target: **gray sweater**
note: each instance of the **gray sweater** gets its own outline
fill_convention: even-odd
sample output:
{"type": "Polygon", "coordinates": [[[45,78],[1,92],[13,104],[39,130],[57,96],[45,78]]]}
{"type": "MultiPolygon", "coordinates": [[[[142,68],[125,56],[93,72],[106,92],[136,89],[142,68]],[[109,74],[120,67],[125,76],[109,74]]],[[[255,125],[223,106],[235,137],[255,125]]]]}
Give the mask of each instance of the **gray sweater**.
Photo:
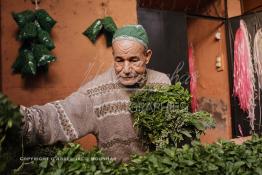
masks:
{"type": "MultiPolygon", "coordinates": [[[[118,160],[127,161],[132,154],[142,154],[145,150],[139,142],[136,130],[133,126],[132,117],[129,111],[129,98],[131,94],[138,90],[134,88],[125,88],[118,82],[113,68],[110,69],[79,88],[78,90],[63,100],[54,101],[41,106],[36,105],[28,108],[23,106],[19,107],[23,117],[23,132],[27,144],[33,145],[37,143],[48,145],[59,141],[66,142],[72,141],[92,132],[96,137],[98,142],[98,147],[102,149],[109,156],[118,160]]],[[[146,80],[144,84],[170,84],[169,78],[164,74],[153,70],[147,69],[146,80]]]]}

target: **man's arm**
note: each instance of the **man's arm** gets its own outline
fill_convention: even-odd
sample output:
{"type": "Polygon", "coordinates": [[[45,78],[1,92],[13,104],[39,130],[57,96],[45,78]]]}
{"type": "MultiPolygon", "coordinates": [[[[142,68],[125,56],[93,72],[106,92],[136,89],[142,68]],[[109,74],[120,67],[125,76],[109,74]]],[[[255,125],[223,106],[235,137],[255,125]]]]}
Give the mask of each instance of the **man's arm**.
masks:
{"type": "Polygon", "coordinates": [[[23,106],[20,107],[20,111],[24,117],[23,118],[23,122],[22,131],[26,141],[27,145],[33,145],[38,143],[47,145],[48,144],[52,144],[58,141],[66,142],[74,140],[83,136],[89,133],[95,132],[96,125],[96,121],[93,112],[92,102],[90,98],[86,95],[81,92],[75,92],[63,100],[48,103],[42,106],[36,105],[28,108],[23,106]]]}

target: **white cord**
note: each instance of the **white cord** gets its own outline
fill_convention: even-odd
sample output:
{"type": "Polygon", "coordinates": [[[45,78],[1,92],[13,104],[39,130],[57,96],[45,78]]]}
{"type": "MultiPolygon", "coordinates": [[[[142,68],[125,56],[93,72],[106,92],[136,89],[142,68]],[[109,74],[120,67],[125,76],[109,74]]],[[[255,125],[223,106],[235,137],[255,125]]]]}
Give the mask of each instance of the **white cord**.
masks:
{"type": "Polygon", "coordinates": [[[38,10],[39,8],[38,4],[38,0],[35,0],[35,10],[38,10]]]}
{"type": "Polygon", "coordinates": [[[103,17],[107,16],[107,12],[108,0],[104,0],[106,1],[102,0],[103,6],[103,17]]]}

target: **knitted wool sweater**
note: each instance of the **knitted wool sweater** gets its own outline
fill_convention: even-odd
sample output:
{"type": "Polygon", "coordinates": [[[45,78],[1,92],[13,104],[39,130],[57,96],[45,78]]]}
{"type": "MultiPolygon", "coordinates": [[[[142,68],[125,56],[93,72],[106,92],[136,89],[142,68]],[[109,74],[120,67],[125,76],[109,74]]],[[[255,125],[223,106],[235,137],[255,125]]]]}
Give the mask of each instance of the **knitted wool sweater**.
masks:
{"type": "MultiPolygon", "coordinates": [[[[90,133],[94,134],[96,136],[98,143],[98,147],[102,149],[109,156],[119,161],[128,161],[131,154],[142,154],[145,150],[139,142],[136,131],[133,127],[132,117],[129,111],[129,96],[138,89],[130,88],[125,88],[118,82],[113,68],[110,69],[79,88],[76,92],[73,93],[65,99],[48,103],[42,106],[37,105],[30,107],[21,106],[20,110],[23,116],[23,126],[22,128],[27,144],[33,145],[37,143],[48,145],[59,141],[66,142],[72,141],[90,133]]],[[[146,80],[145,84],[171,84],[169,78],[164,74],[153,70],[147,69],[146,80]]]]}

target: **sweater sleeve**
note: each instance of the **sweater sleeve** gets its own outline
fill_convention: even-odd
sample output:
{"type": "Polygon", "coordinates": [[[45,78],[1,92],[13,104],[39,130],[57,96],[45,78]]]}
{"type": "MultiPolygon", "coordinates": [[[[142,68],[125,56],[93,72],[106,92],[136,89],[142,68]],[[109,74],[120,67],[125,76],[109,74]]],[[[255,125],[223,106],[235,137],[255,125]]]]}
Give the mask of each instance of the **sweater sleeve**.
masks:
{"type": "Polygon", "coordinates": [[[42,106],[37,105],[29,107],[20,106],[20,111],[23,116],[22,124],[22,132],[24,136],[26,144],[29,145],[42,144],[47,145],[52,144],[59,141],[64,142],[72,141],[81,137],[89,133],[95,133],[96,121],[94,115],[92,100],[86,95],[80,92],[75,92],[63,100],[56,101],[46,104],[42,106]]]}

